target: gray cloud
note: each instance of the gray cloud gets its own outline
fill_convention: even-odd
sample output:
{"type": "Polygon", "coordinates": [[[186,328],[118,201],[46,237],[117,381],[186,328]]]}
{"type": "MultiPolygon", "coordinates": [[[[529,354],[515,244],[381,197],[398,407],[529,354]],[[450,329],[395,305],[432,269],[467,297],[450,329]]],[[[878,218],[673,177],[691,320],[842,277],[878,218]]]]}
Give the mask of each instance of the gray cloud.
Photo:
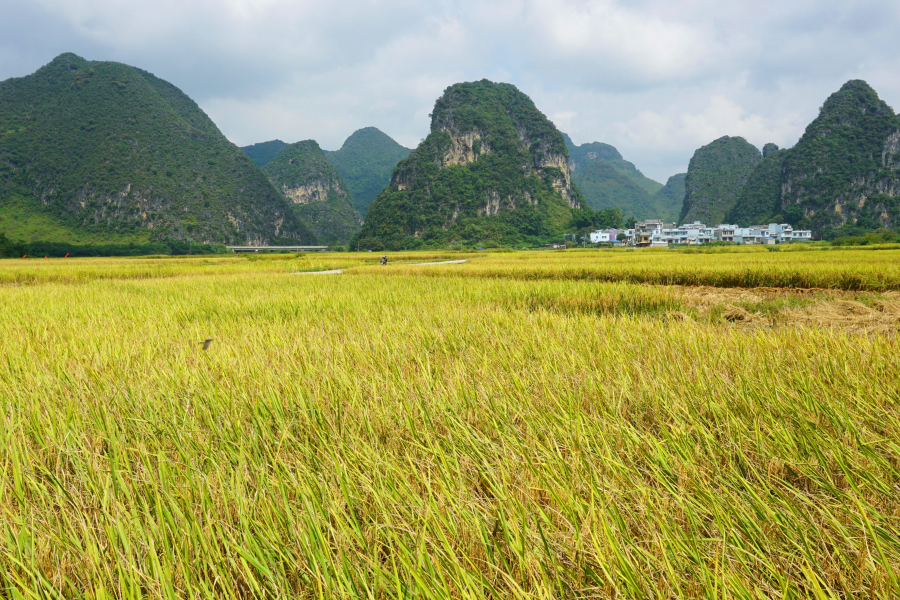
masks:
{"type": "Polygon", "coordinates": [[[242,145],[278,137],[287,141],[315,138],[326,148],[336,148],[354,129],[373,124],[407,145],[415,145],[428,131],[428,114],[441,90],[456,81],[486,78],[515,83],[578,142],[604,141],[615,145],[646,174],[659,180],[685,169],[694,149],[722,135],[743,135],[757,146],[772,140],[782,146],[794,144],[825,98],[849,78],[866,78],[890,105],[899,106],[900,6],[885,0],[714,1],[710,0],[466,0],[429,2],[410,0],[348,0],[337,4],[300,0],[5,0],[0,7],[0,79],[28,74],[63,51],[72,51],[91,59],[114,60],[140,66],[176,84],[195,99],[233,141],[242,145]]]}

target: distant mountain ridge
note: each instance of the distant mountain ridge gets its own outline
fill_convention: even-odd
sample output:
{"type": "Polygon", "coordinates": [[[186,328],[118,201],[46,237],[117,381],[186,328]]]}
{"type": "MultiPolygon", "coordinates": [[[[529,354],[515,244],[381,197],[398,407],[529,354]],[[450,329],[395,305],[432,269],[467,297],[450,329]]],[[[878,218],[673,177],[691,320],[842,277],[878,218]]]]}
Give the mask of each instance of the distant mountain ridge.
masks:
{"type": "Polygon", "coordinates": [[[616,148],[608,144],[597,142],[575,145],[567,134],[563,134],[569,151],[572,178],[589,206],[596,210],[619,208],[624,215],[630,215],[640,219],[658,218],[673,220],[682,206],[683,196],[673,196],[672,187],[663,193],[665,186],[644,176],[632,163],[625,160],[616,148]]]}
{"type": "Polygon", "coordinates": [[[514,86],[482,80],[449,87],[434,105],[430,135],[412,152],[373,127],[357,130],[335,151],[322,151],[314,141],[291,145],[277,139],[239,149],[229,142],[197,104],[174,86],[138,68],[63,54],[29,76],[0,81],[0,232],[14,239],[56,239],[74,243],[118,242],[314,243],[320,235],[329,243],[357,242],[392,248],[471,242],[535,243],[593,222],[582,206],[621,211],[624,216],[734,223],[746,225],[785,221],[825,236],[849,229],[900,226],[900,118],[865,81],[851,80],[828,98],[797,144],[787,150],[768,143],[761,151],[742,138],[725,136],[697,150],[686,173],[670,177],[665,186],[644,176],[611,145],[595,142],[575,146],[514,86]],[[313,200],[294,203],[300,186],[287,181],[313,172],[324,191],[313,200]],[[357,235],[362,212],[369,217],[357,235]]]}
{"type": "Polygon", "coordinates": [[[352,198],[342,179],[333,166],[327,161],[324,153],[315,141],[309,140],[286,146],[270,161],[263,166],[263,171],[274,185],[291,201],[294,211],[310,228],[321,244],[346,244],[362,224],[362,218],[353,206],[352,198]]]}
{"type": "MultiPolygon", "coordinates": [[[[341,148],[335,151],[323,151],[328,162],[334,166],[353,198],[355,208],[363,217],[367,213],[369,205],[389,183],[394,167],[411,152],[375,127],[367,127],[356,131],[346,139],[341,148]]],[[[242,149],[258,166],[263,167],[275,158],[288,144],[278,139],[242,147],[242,149]]]]}
{"type": "Polygon", "coordinates": [[[269,141],[246,146],[241,148],[255,164],[261,168],[274,159],[282,149],[288,146],[288,144],[279,139],[269,141]]]}
{"type": "Polygon", "coordinates": [[[668,219],[672,221],[676,220],[684,201],[686,193],[686,188],[685,184],[687,173],[681,173],[669,177],[664,187],[654,194],[658,207],[662,207],[659,218],[668,219]]]}
{"type": "Polygon", "coordinates": [[[571,181],[568,150],[562,135],[525,94],[513,86],[482,80],[450,86],[436,102],[432,114],[431,132],[411,154],[397,165],[389,185],[371,205],[363,227],[353,242],[359,246],[396,248],[416,247],[424,243],[451,243],[455,240],[519,240],[523,237],[559,234],[572,218],[572,209],[581,207],[583,198],[571,181]]]}
{"type": "MultiPolygon", "coordinates": [[[[102,239],[183,240],[261,244],[280,237],[306,243],[316,240],[258,168],[238,148],[229,142],[201,109],[179,89],[145,71],[121,63],[89,61],[72,54],[63,54],[30,76],[0,81],[0,213],[12,206],[24,217],[44,223],[44,230],[63,232],[72,240],[84,235],[102,239]]],[[[20,233],[4,219],[4,230],[14,238],[20,233]]]]}
{"type": "Polygon", "coordinates": [[[341,148],[336,151],[325,151],[326,158],[332,164],[343,179],[352,195],[356,209],[365,217],[372,202],[390,182],[393,170],[399,162],[409,156],[411,149],[403,147],[390,137],[374,127],[368,127],[356,131],[346,139],[341,148]]]}

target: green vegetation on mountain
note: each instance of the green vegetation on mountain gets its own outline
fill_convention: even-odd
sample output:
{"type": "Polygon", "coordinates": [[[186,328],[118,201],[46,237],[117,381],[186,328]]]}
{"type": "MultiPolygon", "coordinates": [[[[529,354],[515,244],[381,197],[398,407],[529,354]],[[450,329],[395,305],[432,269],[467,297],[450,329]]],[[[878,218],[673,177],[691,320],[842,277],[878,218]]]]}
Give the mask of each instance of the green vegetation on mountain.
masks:
{"type": "Polygon", "coordinates": [[[560,235],[572,222],[572,208],[581,207],[581,195],[570,181],[567,149],[562,135],[527,96],[511,85],[482,80],[450,86],[437,101],[432,114],[431,134],[408,157],[397,165],[389,185],[371,205],[363,228],[354,238],[354,246],[373,248],[403,248],[460,243],[506,244],[532,243],[560,235]]]}
{"type": "Polygon", "coordinates": [[[761,151],[741,137],[731,137],[725,136],[697,150],[689,163],[689,168],[685,178],[685,196],[679,222],[701,221],[710,226],[721,224],[727,215],[734,207],[741,191],[748,178],[762,158],[761,151]]]}
{"type": "Polygon", "coordinates": [[[581,145],[576,145],[567,133],[562,133],[564,141],[569,152],[570,158],[570,163],[575,163],[584,162],[589,160],[608,161],[624,161],[623,157],[619,151],[613,146],[605,143],[599,142],[586,143],[581,145]]]}
{"type": "Polygon", "coordinates": [[[658,209],[659,218],[670,221],[676,221],[683,205],[686,192],[685,185],[686,173],[681,173],[669,177],[665,186],[654,194],[654,198],[658,209]]]}
{"type": "Polygon", "coordinates": [[[313,237],[251,160],[225,138],[197,105],[174,86],[142,70],[119,63],[88,61],[72,54],[63,54],[30,76],[0,81],[0,230],[13,239],[47,239],[51,235],[70,242],[100,241],[133,242],[187,239],[203,242],[262,243],[277,236],[311,243],[313,237]]]}
{"type": "Polygon", "coordinates": [[[27,191],[11,189],[8,185],[4,188],[0,183],[0,231],[11,239],[27,241],[50,240],[61,242],[94,244],[112,241],[142,243],[150,240],[149,231],[138,230],[130,234],[111,234],[107,231],[95,230],[88,232],[58,217],[30,196],[27,191]]]}
{"type": "Polygon", "coordinates": [[[281,140],[276,139],[271,141],[259,143],[247,146],[241,148],[257,166],[262,167],[275,158],[282,149],[289,145],[281,140]]]}
{"type": "Polygon", "coordinates": [[[0,231],[0,258],[10,258],[19,257],[27,254],[27,249],[24,243],[11,240],[4,234],[0,231]]]}
{"type": "Polygon", "coordinates": [[[632,163],[625,160],[615,147],[607,144],[596,142],[576,146],[568,135],[564,135],[571,159],[572,179],[584,197],[586,203],[596,210],[618,208],[625,214],[632,215],[639,219],[658,218],[674,220],[682,206],[683,196],[674,199],[670,190],[665,193],[663,185],[644,176],[632,163]]]}
{"type": "Polygon", "coordinates": [[[372,202],[390,182],[393,170],[398,163],[409,156],[411,150],[402,146],[375,127],[367,127],[354,132],[337,151],[325,151],[325,156],[341,176],[352,196],[354,205],[361,215],[365,217],[372,202]]]}
{"type": "Polygon", "coordinates": [[[327,161],[324,153],[314,140],[306,140],[287,146],[272,160],[262,168],[270,180],[290,201],[295,212],[309,227],[322,244],[346,244],[362,223],[362,218],[353,206],[352,198],[340,176],[332,165],[327,161]]]}
{"type": "Polygon", "coordinates": [[[644,176],[631,162],[625,160],[614,146],[597,142],[575,145],[568,136],[564,135],[571,159],[572,178],[588,205],[597,210],[619,208],[623,214],[633,215],[638,219],[657,218],[671,220],[676,219],[684,201],[684,174],[673,176],[665,186],[644,176]]]}
{"type": "Polygon", "coordinates": [[[734,205],[725,216],[725,222],[745,227],[767,223],[773,220],[784,221],[783,217],[776,219],[776,215],[780,214],[781,173],[788,150],[772,150],[773,144],[767,144],[768,152],[764,151],[765,157],[751,173],[739,194],[738,199],[734,205]]]}

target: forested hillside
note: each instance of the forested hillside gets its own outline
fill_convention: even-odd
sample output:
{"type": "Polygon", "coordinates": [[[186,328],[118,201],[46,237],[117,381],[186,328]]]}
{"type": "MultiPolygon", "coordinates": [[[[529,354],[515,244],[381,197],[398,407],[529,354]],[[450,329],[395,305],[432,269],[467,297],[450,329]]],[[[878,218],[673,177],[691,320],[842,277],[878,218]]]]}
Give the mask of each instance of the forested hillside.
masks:
{"type": "Polygon", "coordinates": [[[631,215],[639,219],[658,218],[674,220],[682,206],[683,192],[679,198],[677,191],[673,194],[671,190],[663,193],[663,185],[644,176],[632,163],[625,160],[615,147],[597,142],[575,145],[568,136],[564,134],[570,157],[571,177],[589,206],[596,210],[618,208],[626,215],[631,215]]]}
{"type": "MultiPolygon", "coordinates": [[[[32,75],[0,82],[0,213],[19,215],[35,237],[57,232],[74,241],[81,236],[95,240],[143,240],[190,239],[201,242],[265,243],[278,237],[310,243],[314,238],[254,163],[238,148],[229,142],[197,105],[177,88],[145,71],[119,63],[88,61],[73,54],[63,54],[32,75]]],[[[18,216],[0,221],[3,232],[13,239],[22,238],[18,216]]]]}
{"type": "Polygon", "coordinates": [[[797,145],[786,153],[781,173],[781,195],[779,203],[782,214],[801,216],[801,224],[821,233],[846,224],[862,226],[868,230],[879,226],[894,227],[900,225],[900,128],[900,122],[892,110],[865,81],[848,81],[841,89],[826,100],[818,116],[807,128],[797,145]]]}
{"type": "Polygon", "coordinates": [[[756,166],[762,159],[761,151],[741,137],[731,137],[725,136],[697,150],[690,162],[688,171],[685,178],[685,195],[679,222],[701,221],[712,226],[720,224],[725,220],[725,216],[734,208],[742,189],[756,166]]]}
{"type": "Polygon", "coordinates": [[[661,208],[660,217],[671,221],[676,221],[683,205],[686,192],[685,184],[686,176],[686,172],[669,177],[665,186],[655,193],[654,197],[656,201],[656,205],[661,208]]]}
{"type": "MultiPolygon", "coordinates": [[[[371,203],[389,183],[394,168],[399,161],[407,157],[410,151],[376,128],[368,127],[356,131],[346,139],[341,148],[336,151],[323,151],[327,160],[336,170],[353,199],[354,206],[361,215],[365,216],[371,203]]],[[[243,147],[244,152],[259,166],[263,167],[275,158],[288,145],[279,139],[243,147]]]]}
{"type": "Polygon", "coordinates": [[[729,224],[737,224],[744,227],[766,223],[772,220],[784,221],[784,217],[780,216],[781,174],[788,151],[784,150],[771,149],[774,144],[766,144],[770,149],[760,163],[752,171],[744,186],[740,189],[737,202],[727,213],[725,219],[729,224]]]}
{"type": "Polygon", "coordinates": [[[259,143],[247,146],[241,148],[257,166],[262,167],[275,158],[281,150],[289,144],[277,139],[271,141],[259,143]]]}
{"type": "Polygon", "coordinates": [[[326,151],[325,156],[341,176],[352,196],[356,208],[364,217],[373,201],[390,182],[393,170],[399,162],[409,156],[411,150],[402,146],[376,128],[368,127],[354,132],[337,151],[326,151]]]}

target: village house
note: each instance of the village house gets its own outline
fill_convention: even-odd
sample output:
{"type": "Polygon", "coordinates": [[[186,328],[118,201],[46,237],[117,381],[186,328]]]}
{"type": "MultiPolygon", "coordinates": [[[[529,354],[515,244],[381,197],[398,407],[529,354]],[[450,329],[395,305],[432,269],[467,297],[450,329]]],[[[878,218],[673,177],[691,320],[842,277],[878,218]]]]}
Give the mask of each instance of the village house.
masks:
{"type": "Polygon", "coordinates": [[[808,230],[796,230],[789,224],[780,224],[772,223],[766,226],[740,227],[736,225],[723,224],[713,227],[709,227],[698,221],[680,226],[657,219],[653,219],[636,223],[633,229],[620,230],[614,229],[601,229],[588,234],[587,239],[591,244],[608,243],[625,243],[640,247],[667,247],[673,245],[696,245],[719,241],[743,244],[778,244],[812,240],[812,232],[808,230]],[[625,242],[617,242],[618,233],[625,233],[625,242]]]}

